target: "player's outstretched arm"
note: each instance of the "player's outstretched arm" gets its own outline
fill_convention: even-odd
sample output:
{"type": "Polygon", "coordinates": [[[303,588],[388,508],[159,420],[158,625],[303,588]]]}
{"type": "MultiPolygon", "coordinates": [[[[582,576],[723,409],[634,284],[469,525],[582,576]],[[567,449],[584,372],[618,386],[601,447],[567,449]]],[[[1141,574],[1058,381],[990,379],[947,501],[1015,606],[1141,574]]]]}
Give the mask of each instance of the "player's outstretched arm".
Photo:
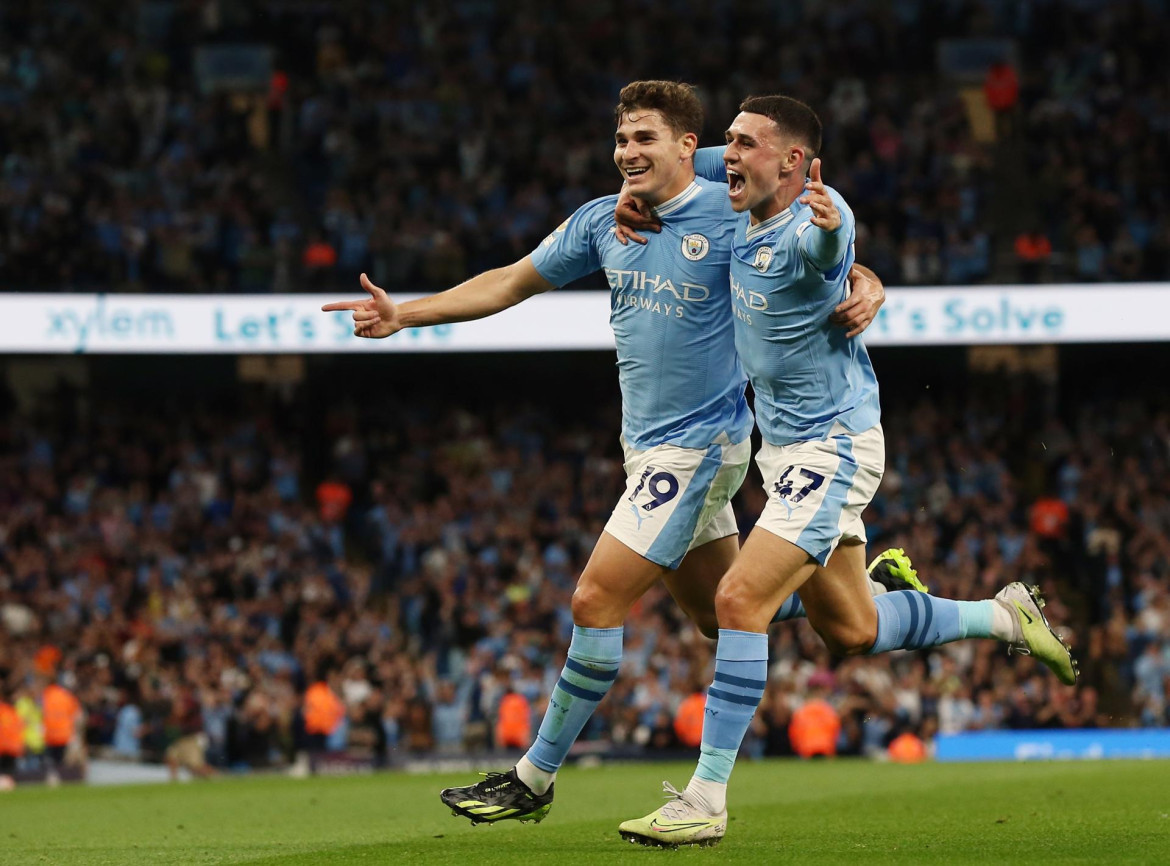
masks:
{"type": "Polygon", "coordinates": [[[403,329],[474,320],[495,314],[535,295],[553,288],[539,273],[533,265],[529,256],[511,265],[485,272],[447,291],[396,305],[383,289],[373,284],[364,273],[360,276],[361,286],[371,295],[367,299],[329,303],[321,308],[326,311],[352,310],[355,337],[385,338],[403,329]]]}
{"type": "Polygon", "coordinates": [[[848,274],[852,289],[848,298],[836,307],[829,320],[834,324],[847,329],[847,338],[851,338],[861,333],[873,322],[885,299],[884,285],[878,276],[869,268],[855,263],[848,274]]]}

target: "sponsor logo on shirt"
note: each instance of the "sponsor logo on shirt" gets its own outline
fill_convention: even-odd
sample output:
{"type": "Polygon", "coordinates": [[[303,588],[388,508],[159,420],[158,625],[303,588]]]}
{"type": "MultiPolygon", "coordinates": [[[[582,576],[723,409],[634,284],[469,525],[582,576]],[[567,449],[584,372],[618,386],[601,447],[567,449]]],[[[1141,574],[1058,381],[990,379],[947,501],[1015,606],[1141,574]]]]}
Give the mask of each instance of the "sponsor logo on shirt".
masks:
{"type": "Polygon", "coordinates": [[[639,270],[629,270],[606,268],[605,272],[609,285],[615,292],[613,299],[613,307],[632,307],[676,318],[683,318],[687,304],[707,301],[711,294],[709,288],[703,285],[684,282],[675,283],[668,277],[639,270]]]}

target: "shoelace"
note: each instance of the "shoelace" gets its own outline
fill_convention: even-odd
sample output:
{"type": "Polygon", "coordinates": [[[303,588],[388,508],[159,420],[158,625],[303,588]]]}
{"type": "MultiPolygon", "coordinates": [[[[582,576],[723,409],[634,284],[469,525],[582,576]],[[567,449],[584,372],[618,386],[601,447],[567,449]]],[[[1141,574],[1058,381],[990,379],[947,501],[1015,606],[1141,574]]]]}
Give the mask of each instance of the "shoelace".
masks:
{"type": "Polygon", "coordinates": [[[661,809],[663,817],[672,820],[681,820],[689,817],[689,811],[695,808],[685,798],[683,792],[678,791],[670,782],[663,781],[663,793],[670,802],[661,809]]]}

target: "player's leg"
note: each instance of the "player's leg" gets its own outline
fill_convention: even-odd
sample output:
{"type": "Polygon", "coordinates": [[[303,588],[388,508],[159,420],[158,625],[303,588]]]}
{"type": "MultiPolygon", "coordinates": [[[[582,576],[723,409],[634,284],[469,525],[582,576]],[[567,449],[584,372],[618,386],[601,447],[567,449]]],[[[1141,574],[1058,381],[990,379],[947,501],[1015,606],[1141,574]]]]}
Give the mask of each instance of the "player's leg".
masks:
{"type": "Polygon", "coordinates": [[[715,606],[715,593],[721,579],[734,562],[739,552],[738,535],[729,535],[690,550],[677,570],[667,572],[664,578],[665,585],[679,606],[706,637],[714,639],[718,638],[718,627],[715,606]]]}
{"type": "MultiPolygon", "coordinates": [[[[899,649],[915,650],[970,638],[993,638],[1009,643],[1009,651],[1032,655],[1052,669],[1063,683],[1075,684],[1078,666],[1041,611],[1044,601],[1036,587],[1031,588],[1013,582],[992,600],[958,601],[910,590],[894,591],[870,598],[864,579],[864,555],[862,545],[854,539],[843,540],[824,567],[803,585],[801,591],[809,611],[809,621],[835,655],[874,654],[899,649]]],[[[906,555],[897,550],[898,569],[911,569],[906,555]]]]}
{"type": "Polygon", "coordinates": [[[440,799],[457,814],[479,823],[503,820],[542,821],[551,808],[556,774],[572,745],[615,680],[621,660],[623,636],[622,624],[630,608],[667,570],[636,553],[608,532],[603,532],[579,580],[572,601],[574,628],[564,667],[554,687],[534,743],[510,772],[491,774],[475,785],[442,790],[440,799]]]}
{"type": "Polygon", "coordinates": [[[700,758],[694,775],[684,791],[666,790],[675,795],[667,804],[642,818],[622,823],[618,829],[623,838],[641,844],[674,847],[680,845],[711,845],[717,843],[726,830],[726,785],[741,743],[763,694],[767,675],[768,644],[766,631],[771,619],[767,611],[775,610],[783,598],[797,590],[816,568],[807,552],[759,527],[752,532],[734,564],[720,582],[716,595],[716,609],[720,624],[713,681],[708,689],[700,758]]]}
{"type": "Polygon", "coordinates": [[[1010,653],[1032,656],[1050,668],[1064,685],[1074,685],[1079,675],[1078,666],[1068,647],[1052,627],[1041,609],[1046,604],[1038,587],[1012,582],[992,599],[976,601],[959,601],[917,592],[891,592],[874,599],[877,616],[877,630],[872,644],[867,651],[855,645],[848,649],[849,655],[864,652],[874,654],[897,649],[920,649],[970,638],[992,638],[1008,644],[1010,653]]]}
{"type": "Polygon", "coordinates": [[[727,504],[711,493],[719,480],[728,477],[723,445],[702,450],[663,445],[643,452],[627,451],[627,491],[615,508],[578,583],[572,602],[574,628],[566,662],[551,697],[534,744],[508,774],[494,774],[478,785],[443,790],[440,798],[455,812],[478,822],[508,819],[541,820],[551,807],[555,775],[571,746],[616,678],[622,652],[622,624],[631,606],[652,585],[680,565],[704,524],[727,504]]]}
{"type": "Polygon", "coordinates": [[[682,597],[684,612],[706,618],[700,625],[712,626],[713,614],[699,592],[689,592],[682,582],[689,578],[697,582],[701,592],[707,592],[735,556],[736,528],[728,501],[744,476],[751,446],[746,442],[736,445],[715,445],[703,450],[664,445],[644,452],[627,452],[627,493],[618,503],[572,597],[574,634],[566,663],[534,745],[517,766],[518,776],[538,793],[549,787],[567,752],[612,682],[621,656],[621,627],[632,605],[660,578],[682,597]],[[683,568],[683,581],[672,578],[672,571],[683,568]]]}
{"type": "Polygon", "coordinates": [[[876,598],[871,592],[865,566],[865,547],[862,541],[853,538],[841,541],[824,566],[819,566],[801,589],[810,623],[832,653],[839,656],[861,654],[873,646],[877,631],[876,598]]]}
{"type": "MultiPolygon", "coordinates": [[[[993,600],[957,601],[930,595],[923,591],[894,590],[871,598],[864,558],[865,531],[861,516],[881,479],[885,443],[880,426],[860,433],[835,437],[850,459],[842,464],[857,464],[836,476],[849,475],[850,482],[832,532],[822,518],[828,509],[824,506],[802,533],[802,543],[810,541],[810,551],[827,544],[829,556],[801,590],[810,621],[832,651],[840,655],[878,653],[896,649],[919,649],[969,638],[995,638],[1009,643],[1015,651],[1033,655],[1051,668],[1066,685],[1076,682],[1076,664],[1039,609],[1044,603],[1037,590],[1013,583],[993,600]]],[[[924,590],[904,552],[890,549],[878,557],[871,569],[883,567],[889,576],[895,576],[924,590]]]]}
{"type": "MultiPolygon", "coordinates": [[[[708,690],[700,760],[687,789],[661,809],[640,819],[623,823],[619,829],[624,838],[645,844],[710,844],[724,834],[726,819],[726,787],[739,747],[764,691],[767,673],[767,629],[773,612],[825,563],[840,537],[840,527],[846,507],[863,499],[865,490],[876,487],[881,468],[869,469],[863,485],[858,475],[862,468],[855,456],[852,435],[844,431],[827,441],[775,446],[765,443],[757,458],[769,501],[735,563],[721,581],[716,594],[716,609],[720,627],[714,679],[708,690]]],[[[868,597],[864,576],[858,583],[868,597]]]]}
{"type": "MultiPolygon", "coordinates": [[[[693,510],[706,475],[705,496],[694,523],[693,530],[685,555],[675,569],[666,571],[664,584],[680,607],[707,638],[716,639],[718,627],[715,614],[715,591],[722,576],[732,565],[739,550],[739,533],[734,511],[730,503],[746,476],[750,459],[750,439],[740,443],[716,446],[719,456],[704,454],[701,477],[692,476],[688,489],[693,505],[683,511],[693,510]]],[[[642,503],[642,523],[655,517],[644,510],[646,505],[654,503],[650,500],[642,503]]],[[[655,465],[669,468],[669,464],[659,459],[655,465]]],[[[642,468],[638,483],[646,472],[642,468]]],[[[660,485],[659,489],[665,491],[668,486],[660,485]]],[[[628,528],[626,538],[632,538],[628,528]]]]}
{"type": "Polygon", "coordinates": [[[521,779],[539,794],[549,789],[569,749],[616,678],[622,654],[623,623],[631,607],[652,586],[669,572],[666,568],[639,555],[607,532],[603,532],[578,583],[572,602],[574,627],[565,665],[550,698],[548,707],[534,743],[516,767],[521,779]]]}

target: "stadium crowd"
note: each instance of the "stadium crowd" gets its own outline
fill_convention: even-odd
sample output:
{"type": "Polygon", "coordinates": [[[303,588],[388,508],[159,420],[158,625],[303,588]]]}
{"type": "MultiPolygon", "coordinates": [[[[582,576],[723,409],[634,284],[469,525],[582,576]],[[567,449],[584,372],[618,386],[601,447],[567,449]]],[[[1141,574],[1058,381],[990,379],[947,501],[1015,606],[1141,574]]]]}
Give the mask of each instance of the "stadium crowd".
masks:
{"type": "Polygon", "coordinates": [[[1170,182],[1170,93],[1163,72],[1170,25],[1164,2],[1064,0],[866,3],[722,2],[548,4],[530,0],[458,0],[448,3],[179,0],[146,3],[54,1],[0,7],[0,284],[25,290],[290,291],[352,285],[363,269],[379,284],[434,289],[520,257],[583,201],[616,189],[607,142],[617,91],[635,78],[679,78],[699,85],[709,112],[705,143],[716,144],[743,95],[781,90],[813,104],[826,122],[825,173],[858,214],[860,255],[891,284],[977,283],[989,279],[1170,279],[1170,182]],[[968,38],[1001,38],[1016,47],[981,90],[960,61],[968,38]],[[922,46],[957,46],[950,65],[922,46]],[[216,76],[215,47],[236,77],[216,76]]]}
{"type": "MultiPolygon", "coordinates": [[[[74,692],[84,710],[77,732],[94,754],[199,765],[184,757],[195,742],[213,765],[261,767],[287,764],[298,752],[345,751],[380,762],[526,745],[561,665],[570,632],[569,594],[622,484],[615,409],[558,417],[510,399],[484,412],[389,399],[377,408],[341,401],[320,418],[279,401],[228,412],[192,405],[147,411],[105,404],[80,413],[59,397],[40,414],[5,413],[0,440],[0,700],[35,702],[51,680],[74,692]],[[314,442],[325,442],[320,472],[309,473],[314,442]]],[[[962,642],[928,652],[834,661],[804,621],[773,626],[770,684],[747,747],[755,754],[791,754],[793,715],[814,697],[824,697],[840,721],[832,746],[841,753],[878,753],[898,734],[974,729],[1169,724],[1170,654],[1170,406],[1142,397],[1083,398],[1073,413],[1057,413],[1047,385],[998,377],[986,386],[917,401],[887,391],[888,471],[869,513],[870,551],[905,546],[931,590],[954,598],[983,598],[1013,579],[1041,583],[1082,662],[1082,685],[1068,690],[1028,658],[1009,658],[996,642],[962,642]]],[[[621,676],[582,737],[581,751],[677,749],[695,743],[694,695],[707,680],[713,645],[686,623],[669,597],[654,589],[629,620],[621,676]]],[[[751,526],[764,500],[750,477],[736,502],[743,532],[751,526]]]]}

